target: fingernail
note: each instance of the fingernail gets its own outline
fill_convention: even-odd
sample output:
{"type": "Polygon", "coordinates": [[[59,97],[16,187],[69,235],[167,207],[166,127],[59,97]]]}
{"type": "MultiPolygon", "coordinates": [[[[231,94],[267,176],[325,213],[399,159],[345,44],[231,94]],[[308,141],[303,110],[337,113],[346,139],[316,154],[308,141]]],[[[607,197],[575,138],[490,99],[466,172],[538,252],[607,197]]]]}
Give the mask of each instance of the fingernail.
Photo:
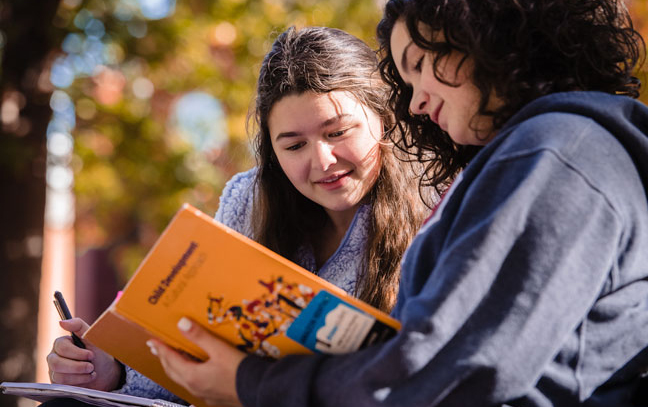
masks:
{"type": "Polygon", "coordinates": [[[186,317],[182,317],[178,322],[177,325],[180,330],[186,332],[190,330],[192,326],[192,322],[187,318],[186,317]]]}
{"type": "Polygon", "coordinates": [[[146,344],[150,349],[151,353],[156,356],[158,355],[157,349],[155,347],[152,341],[150,341],[150,340],[146,342],[146,344]]]}

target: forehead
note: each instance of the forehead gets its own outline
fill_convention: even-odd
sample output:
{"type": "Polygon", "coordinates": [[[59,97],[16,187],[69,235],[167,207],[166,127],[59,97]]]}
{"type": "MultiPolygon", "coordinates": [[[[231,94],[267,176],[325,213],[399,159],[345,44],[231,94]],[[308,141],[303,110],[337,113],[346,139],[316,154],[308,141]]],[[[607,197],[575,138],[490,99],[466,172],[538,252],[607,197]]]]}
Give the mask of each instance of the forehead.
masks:
{"type": "Polygon", "coordinates": [[[390,47],[392,59],[393,59],[399,72],[402,72],[404,67],[402,65],[403,57],[412,41],[411,37],[403,20],[398,20],[394,25],[390,39],[390,47]]]}
{"type": "Polygon", "coordinates": [[[297,127],[302,128],[316,126],[320,126],[328,120],[341,116],[356,116],[360,114],[364,115],[367,109],[363,109],[363,105],[356,100],[354,96],[347,92],[341,91],[335,91],[321,94],[310,92],[299,94],[288,95],[276,102],[270,111],[268,118],[268,125],[271,133],[286,131],[296,131],[289,127],[297,127]]]}

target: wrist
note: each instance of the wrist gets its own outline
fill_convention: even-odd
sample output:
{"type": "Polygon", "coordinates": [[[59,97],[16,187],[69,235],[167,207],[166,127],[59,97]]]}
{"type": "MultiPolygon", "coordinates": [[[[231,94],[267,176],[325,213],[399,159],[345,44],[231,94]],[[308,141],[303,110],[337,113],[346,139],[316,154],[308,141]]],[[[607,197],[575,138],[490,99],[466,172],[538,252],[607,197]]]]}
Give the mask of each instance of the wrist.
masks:
{"type": "Polygon", "coordinates": [[[119,370],[119,374],[118,377],[119,377],[115,390],[120,389],[126,384],[126,369],[124,364],[118,360],[114,359],[117,364],[119,370]]]}
{"type": "Polygon", "coordinates": [[[126,372],[125,365],[119,361],[114,358],[112,365],[109,371],[104,374],[103,380],[103,384],[98,388],[106,391],[113,391],[121,389],[125,385],[126,381],[126,372]]]}

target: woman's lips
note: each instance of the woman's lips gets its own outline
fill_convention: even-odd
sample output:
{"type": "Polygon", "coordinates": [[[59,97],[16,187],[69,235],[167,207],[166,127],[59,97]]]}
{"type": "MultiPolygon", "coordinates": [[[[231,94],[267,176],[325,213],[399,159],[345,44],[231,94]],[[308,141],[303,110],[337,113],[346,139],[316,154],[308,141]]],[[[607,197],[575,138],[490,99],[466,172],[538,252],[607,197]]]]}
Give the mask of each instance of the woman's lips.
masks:
{"type": "Polygon", "coordinates": [[[439,125],[439,117],[441,109],[444,103],[442,101],[437,107],[432,114],[429,115],[430,119],[435,123],[438,125],[439,125]]]}
{"type": "Polygon", "coordinates": [[[353,171],[349,171],[337,174],[315,181],[315,185],[316,184],[326,189],[335,189],[339,187],[343,184],[345,180],[353,171]]]}

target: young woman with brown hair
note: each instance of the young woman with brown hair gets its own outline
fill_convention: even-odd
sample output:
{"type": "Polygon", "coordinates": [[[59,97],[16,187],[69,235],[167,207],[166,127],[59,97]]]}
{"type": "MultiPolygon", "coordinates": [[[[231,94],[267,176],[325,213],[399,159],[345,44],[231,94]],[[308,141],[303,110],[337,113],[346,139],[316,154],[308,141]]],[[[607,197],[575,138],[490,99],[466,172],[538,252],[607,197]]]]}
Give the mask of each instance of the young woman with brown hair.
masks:
{"type": "MultiPolygon", "coordinates": [[[[258,82],[254,116],[256,131],[254,139],[257,167],[232,177],[223,191],[216,219],[297,263],[385,312],[389,312],[395,303],[402,255],[429,211],[419,194],[418,177],[410,163],[399,162],[393,144],[385,132],[394,126],[393,115],[387,104],[388,90],[378,74],[376,55],[364,42],[346,32],[331,28],[309,27],[298,30],[291,28],[279,35],[263,61],[258,82]]],[[[57,339],[48,358],[51,382],[119,391],[126,394],[180,401],[175,397],[132,369],[120,367],[113,359],[90,344],[87,351],[74,347],[67,336],[57,339]]],[[[64,328],[80,335],[88,328],[80,319],[61,322],[64,328]]]]}

